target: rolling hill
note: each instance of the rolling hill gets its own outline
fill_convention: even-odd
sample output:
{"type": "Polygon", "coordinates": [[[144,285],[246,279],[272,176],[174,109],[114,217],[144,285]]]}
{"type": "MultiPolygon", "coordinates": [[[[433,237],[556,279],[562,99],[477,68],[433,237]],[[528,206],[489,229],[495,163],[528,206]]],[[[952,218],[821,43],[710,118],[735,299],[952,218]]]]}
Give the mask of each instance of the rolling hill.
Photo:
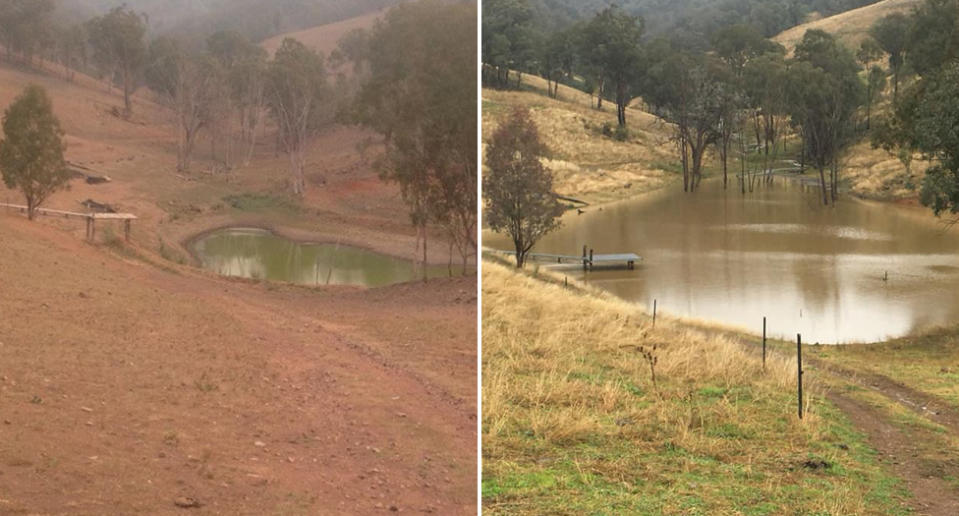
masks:
{"type": "Polygon", "coordinates": [[[354,30],[371,28],[377,20],[381,18],[387,9],[383,9],[370,12],[341,21],[294,32],[278,35],[265,40],[260,44],[272,55],[280,46],[285,38],[293,38],[326,55],[336,48],[339,41],[343,36],[354,30]]]}
{"type": "Polygon", "coordinates": [[[922,0],[883,0],[879,2],[793,27],[771,38],[785,47],[790,54],[808,29],[819,29],[837,36],[850,48],[857,48],[871,26],[880,19],[890,14],[898,12],[907,12],[919,4],[922,0]]]}

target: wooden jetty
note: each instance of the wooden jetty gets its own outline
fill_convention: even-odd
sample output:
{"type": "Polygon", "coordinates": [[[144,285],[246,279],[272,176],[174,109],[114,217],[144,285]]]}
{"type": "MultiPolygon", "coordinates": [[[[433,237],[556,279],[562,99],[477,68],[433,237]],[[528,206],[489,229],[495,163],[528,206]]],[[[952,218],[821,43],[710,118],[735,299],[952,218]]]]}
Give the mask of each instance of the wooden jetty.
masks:
{"type": "MultiPolygon", "coordinates": [[[[636,262],[640,261],[641,257],[637,254],[633,253],[596,254],[586,246],[584,246],[582,256],[560,254],[544,253],[527,253],[526,257],[531,260],[552,262],[557,263],[582,263],[584,270],[591,269],[595,266],[612,266],[623,264],[629,270],[634,270],[636,262]]],[[[513,256],[517,255],[515,251],[511,251],[488,249],[491,252],[513,256]]]]}
{"type": "MultiPolygon", "coordinates": [[[[127,213],[83,213],[43,208],[36,208],[36,212],[41,215],[68,218],[74,218],[85,219],[86,223],[86,237],[89,241],[93,241],[95,237],[96,225],[96,220],[122,220],[124,223],[124,232],[125,240],[129,242],[132,221],[138,219],[135,215],[127,213]]],[[[4,207],[8,209],[15,209],[23,213],[27,213],[28,206],[6,203],[0,203],[0,207],[4,207]]]]}

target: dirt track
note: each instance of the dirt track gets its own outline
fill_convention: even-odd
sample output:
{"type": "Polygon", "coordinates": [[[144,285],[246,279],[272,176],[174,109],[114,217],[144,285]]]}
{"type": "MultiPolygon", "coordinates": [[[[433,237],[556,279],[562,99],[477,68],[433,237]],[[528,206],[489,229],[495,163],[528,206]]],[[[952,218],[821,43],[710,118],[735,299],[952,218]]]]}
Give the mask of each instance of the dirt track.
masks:
{"type": "Polygon", "coordinates": [[[366,291],[346,288],[309,289],[222,280],[184,268],[171,272],[88,244],[54,229],[0,213],[0,513],[28,514],[177,513],[186,510],[175,505],[196,500],[201,506],[192,512],[215,514],[327,514],[391,512],[453,514],[475,513],[476,471],[476,306],[474,277],[366,291]]]}
{"type": "MultiPolygon", "coordinates": [[[[880,458],[904,483],[913,496],[910,505],[917,513],[932,516],[951,516],[959,513],[959,493],[947,478],[959,478],[959,463],[950,452],[934,449],[936,441],[926,428],[911,426],[908,430],[892,421],[881,409],[832,389],[826,393],[827,399],[846,414],[859,431],[865,434],[870,445],[876,449],[880,458]]],[[[919,392],[882,375],[848,369],[814,359],[806,360],[810,366],[845,383],[851,383],[868,389],[928,420],[943,426],[954,435],[959,431],[959,413],[934,396],[919,392]]]]}

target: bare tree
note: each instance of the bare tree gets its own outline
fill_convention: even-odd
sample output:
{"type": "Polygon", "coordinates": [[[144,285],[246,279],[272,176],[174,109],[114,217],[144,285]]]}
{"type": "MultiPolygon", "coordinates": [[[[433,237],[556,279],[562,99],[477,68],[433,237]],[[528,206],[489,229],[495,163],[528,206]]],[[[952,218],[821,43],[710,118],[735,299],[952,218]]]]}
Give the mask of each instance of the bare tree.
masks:
{"type": "Polygon", "coordinates": [[[148,86],[167,100],[176,113],[178,125],[177,171],[186,171],[190,170],[192,157],[198,133],[209,119],[208,111],[216,93],[212,87],[215,77],[214,62],[202,56],[193,55],[186,53],[175,40],[163,36],[152,43],[150,49],[150,61],[145,71],[148,86]]]}

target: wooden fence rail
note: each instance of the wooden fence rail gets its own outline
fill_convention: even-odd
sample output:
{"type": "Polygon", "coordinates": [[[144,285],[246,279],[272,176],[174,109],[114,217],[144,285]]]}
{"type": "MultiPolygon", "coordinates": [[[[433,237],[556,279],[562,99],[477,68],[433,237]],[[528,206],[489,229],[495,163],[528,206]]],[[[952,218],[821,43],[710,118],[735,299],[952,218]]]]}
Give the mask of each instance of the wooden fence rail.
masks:
{"type": "MultiPolygon", "coordinates": [[[[135,215],[127,213],[83,213],[60,210],[45,208],[36,208],[36,212],[41,215],[54,217],[73,218],[84,219],[86,222],[86,238],[91,241],[95,239],[96,223],[97,220],[122,220],[124,223],[124,236],[126,241],[129,241],[132,221],[138,219],[135,215]]],[[[0,203],[0,207],[17,210],[25,214],[29,208],[23,205],[7,203],[0,203]]]]}

